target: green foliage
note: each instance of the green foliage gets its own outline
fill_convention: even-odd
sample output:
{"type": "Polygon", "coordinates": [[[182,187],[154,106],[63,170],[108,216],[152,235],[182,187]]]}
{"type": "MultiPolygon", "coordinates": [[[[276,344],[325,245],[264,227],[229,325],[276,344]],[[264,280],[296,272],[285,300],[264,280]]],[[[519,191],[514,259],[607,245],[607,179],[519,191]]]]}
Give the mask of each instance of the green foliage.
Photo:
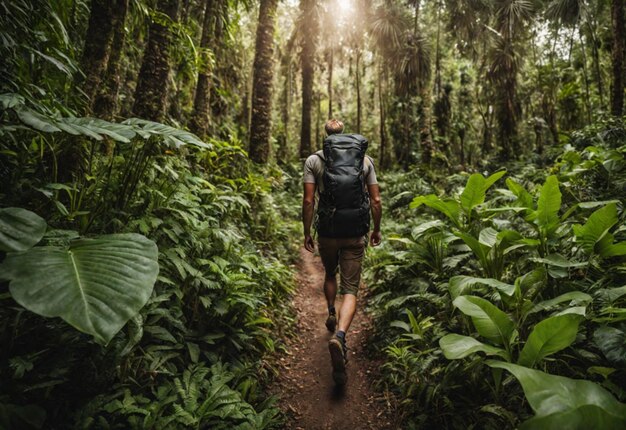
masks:
{"type": "Polygon", "coordinates": [[[535,325],[528,338],[520,354],[518,364],[528,367],[532,367],[546,356],[553,354],[568,347],[575,341],[578,331],[578,326],[583,317],[577,314],[563,314],[547,318],[535,325]]]}
{"type": "Polygon", "coordinates": [[[529,403],[536,415],[531,419],[523,423],[519,428],[528,429],[544,429],[564,426],[573,429],[598,428],[615,429],[623,427],[626,423],[626,404],[620,403],[608,392],[596,384],[586,381],[573,379],[547,374],[543,372],[514,364],[494,361],[486,361],[489,366],[508,370],[518,379],[523,388],[529,403]]]}
{"type": "MultiPolygon", "coordinates": [[[[589,199],[586,185],[588,171],[570,163],[559,174],[542,176],[530,166],[522,173],[506,179],[507,189],[484,188],[486,193],[455,192],[456,188],[448,186],[453,195],[466,196],[462,207],[461,197],[438,197],[434,194],[414,197],[411,209],[427,206],[442,214],[437,220],[406,210],[396,209],[395,220],[383,226],[393,238],[369,257],[371,265],[369,276],[378,340],[388,360],[384,367],[384,385],[398,397],[407,426],[424,427],[468,428],[477,425],[488,428],[514,428],[524,421],[523,428],[546,428],[562,418],[573,428],[600,427],[604,422],[617,428],[619,420],[605,406],[626,399],[622,388],[626,375],[618,358],[623,350],[622,327],[616,325],[624,320],[624,288],[615,286],[624,284],[623,257],[620,251],[625,229],[619,227],[623,202],[609,188],[589,199]],[[515,388],[502,372],[508,365],[527,373],[541,368],[542,378],[582,385],[587,392],[601,392],[607,403],[597,408],[583,402],[572,406],[558,399],[557,389],[522,384],[523,392],[515,388]],[[431,328],[423,335],[411,341],[396,329],[403,326],[389,317],[400,305],[423,320],[428,319],[431,328]],[[440,270],[432,270],[431,259],[420,251],[431,237],[447,238],[440,270]],[[545,390],[554,395],[554,418],[539,412],[533,400],[545,390]],[[529,409],[520,408],[525,396],[537,414],[533,419],[529,409]],[[412,363],[416,367],[409,373],[401,363],[412,363]]],[[[464,190],[477,187],[480,177],[471,175],[464,190]]],[[[564,153],[572,161],[574,150],[564,153]]],[[[619,182],[621,173],[613,178],[619,182]]]]}
{"type": "MultiPolygon", "coordinates": [[[[268,192],[281,189],[289,178],[278,170],[254,173],[236,142],[201,141],[188,132],[142,120],[130,120],[120,123],[41,114],[39,128],[0,126],[10,138],[11,161],[29,166],[24,171],[10,170],[3,199],[45,212],[50,229],[41,245],[22,253],[9,253],[2,266],[10,280],[11,296],[24,306],[45,316],[60,315],[73,325],[93,335],[107,347],[95,345],[62,326],[33,315],[18,319],[19,306],[4,307],[0,314],[0,335],[14,346],[7,356],[16,367],[2,371],[3,393],[21,404],[41,405],[47,413],[46,424],[65,426],[80,422],[93,427],[141,428],[145,417],[147,425],[165,429],[183,425],[203,427],[224,423],[222,428],[264,428],[277,424],[277,410],[265,401],[261,388],[268,371],[259,371],[263,354],[281,347],[274,334],[290,318],[283,298],[294,288],[286,256],[294,256],[287,232],[293,229],[268,192]],[[184,373],[193,364],[201,373],[217,364],[230,376],[198,387],[187,384],[184,373]],[[67,155],[63,149],[76,138],[84,150],[71,175],[57,167],[67,155]],[[151,264],[140,263],[148,247],[136,232],[151,239],[151,264]],[[122,391],[129,410],[113,408],[110,404],[122,391]],[[202,406],[203,396],[214,390],[220,391],[215,404],[202,406]],[[47,402],[48,394],[39,387],[49,387],[48,392],[66,399],[60,403],[47,402]],[[32,333],[51,340],[44,345],[33,343],[32,333]],[[99,369],[91,378],[83,375],[91,367],[99,369]],[[100,151],[115,140],[111,153],[100,151]],[[70,411],[84,410],[92,420],[70,411]],[[36,145],[19,144],[28,136],[36,145]],[[28,294],[45,286],[46,294],[28,294]],[[66,228],[79,229],[84,238],[66,228]],[[111,310],[102,304],[112,299],[111,310]],[[27,399],[19,393],[34,392],[27,399]],[[48,269],[50,260],[60,263],[48,269]],[[222,395],[229,399],[222,408],[222,395]],[[197,395],[197,403],[188,400],[197,395]]],[[[21,121],[18,115],[5,117],[21,121]]]]}
{"type": "Polygon", "coordinates": [[[67,248],[48,246],[36,247],[22,253],[9,253],[0,267],[3,273],[2,277],[10,282],[9,286],[12,297],[28,310],[47,317],[60,317],[76,328],[95,337],[96,341],[106,344],[148,301],[158,274],[157,249],[154,242],[138,234],[118,234],[71,241],[67,248]]]}
{"type": "Polygon", "coordinates": [[[24,251],[32,247],[40,241],[46,231],[47,225],[45,221],[35,213],[19,208],[4,208],[0,210],[0,251],[7,252],[15,252],[24,251]]]}

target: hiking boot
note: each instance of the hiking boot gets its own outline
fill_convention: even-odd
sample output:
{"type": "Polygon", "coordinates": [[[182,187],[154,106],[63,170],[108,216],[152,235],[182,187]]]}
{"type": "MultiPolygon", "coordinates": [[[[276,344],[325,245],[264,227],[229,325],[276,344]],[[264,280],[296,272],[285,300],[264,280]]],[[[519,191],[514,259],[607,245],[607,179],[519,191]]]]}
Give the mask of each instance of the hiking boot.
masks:
{"type": "Polygon", "coordinates": [[[344,340],[339,337],[335,336],[329,341],[329,349],[333,371],[332,375],[334,380],[337,385],[345,385],[347,378],[346,368],[347,358],[347,348],[344,340]]]}
{"type": "Polygon", "coordinates": [[[329,315],[325,323],[326,327],[329,331],[334,333],[336,327],[337,321],[336,313],[332,312],[334,313],[329,313],[329,315]]]}

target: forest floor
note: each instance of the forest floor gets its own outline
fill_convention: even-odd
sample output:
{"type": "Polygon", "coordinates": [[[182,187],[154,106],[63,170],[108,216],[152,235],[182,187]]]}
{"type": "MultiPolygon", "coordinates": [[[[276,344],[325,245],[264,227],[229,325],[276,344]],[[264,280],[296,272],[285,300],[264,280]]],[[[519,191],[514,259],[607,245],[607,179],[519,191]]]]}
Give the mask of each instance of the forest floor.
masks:
{"type": "MultiPolygon", "coordinates": [[[[298,289],[294,297],[294,305],[297,312],[296,336],[287,340],[288,354],[280,358],[278,378],[271,391],[281,397],[280,406],[288,419],[286,428],[293,430],[362,430],[395,429],[385,398],[371,387],[380,364],[368,358],[365,348],[372,322],[364,312],[363,294],[360,294],[357,312],[347,336],[349,362],[347,366],[348,382],[343,388],[334,385],[328,343],[332,335],[324,325],[327,315],[327,307],[322,288],[324,273],[320,258],[301,248],[298,266],[298,289]]],[[[336,307],[340,308],[341,300],[339,295],[336,307]]]]}

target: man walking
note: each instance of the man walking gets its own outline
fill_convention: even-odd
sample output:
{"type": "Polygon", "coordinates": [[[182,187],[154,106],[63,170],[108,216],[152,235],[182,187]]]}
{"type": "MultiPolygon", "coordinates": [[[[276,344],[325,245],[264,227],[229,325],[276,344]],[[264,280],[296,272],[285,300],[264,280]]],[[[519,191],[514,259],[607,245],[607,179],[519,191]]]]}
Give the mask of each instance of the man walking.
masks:
{"type": "Polygon", "coordinates": [[[372,246],[378,246],[381,241],[380,225],[382,210],[380,194],[372,159],[364,154],[369,144],[364,137],[356,134],[342,134],[344,126],[341,121],[330,119],[325,126],[327,137],[324,143],[324,149],[308,157],[304,167],[304,193],[302,209],[304,232],[304,246],[309,252],[314,252],[314,241],[311,232],[316,205],[317,215],[318,248],[325,270],[324,291],[328,306],[327,329],[332,332],[338,329],[329,342],[334,381],[340,385],[345,384],[347,378],[345,368],[347,361],[346,335],[356,311],[356,299],[359,287],[363,256],[367,245],[370,226],[370,211],[373,219],[373,229],[369,241],[372,246]],[[344,297],[338,316],[334,307],[337,290],[336,274],[338,267],[340,274],[340,292],[344,297]]]}

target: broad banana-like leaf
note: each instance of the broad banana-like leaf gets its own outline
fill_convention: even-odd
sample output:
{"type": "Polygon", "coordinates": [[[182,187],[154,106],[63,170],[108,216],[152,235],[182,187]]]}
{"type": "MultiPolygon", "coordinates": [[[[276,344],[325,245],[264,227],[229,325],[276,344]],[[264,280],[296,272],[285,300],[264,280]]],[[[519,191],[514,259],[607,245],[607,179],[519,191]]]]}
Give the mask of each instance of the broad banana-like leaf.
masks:
{"type": "Polygon", "coordinates": [[[478,333],[482,336],[495,343],[501,345],[506,345],[508,344],[515,329],[514,323],[508,315],[488,301],[479,297],[471,296],[459,296],[452,303],[466,315],[470,316],[478,333]]]}
{"type": "Polygon", "coordinates": [[[410,204],[410,208],[417,208],[423,204],[440,212],[449,218],[453,222],[456,227],[461,228],[460,213],[460,208],[458,202],[451,200],[443,200],[433,194],[415,197],[410,204]]]}
{"type": "Polygon", "coordinates": [[[469,217],[473,208],[478,205],[482,204],[485,200],[486,192],[492,185],[506,173],[506,171],[501,171],[493,174],[486,179],[482,174],[478,173],[471,175],[460,197],[461,207],[469,217]]]}
{"type": "Polygon", "coordinates": [[[522,424],[519,430],[568,429],[576,430],[599,429],[626,429],[626,405],[616,400],[609,392],[599,385],[589,381],[573,379],[561,376],[551,375],[541,371],[502,361],[488,360],[485,362],[493,368],[499,368],[507,370],[512,373],[521,384],[528,402],[536,415],[522,424]]]}
{"type": "Polygon", "coordinates": [[[139,234],[118,234],[101,236],[93,239],[80,239],[70,243],[69,249],[57,247],[36,247],[21,253],[9,253],[0,268],[10,282],[9,288],[14,299],[28,310],[47,317],[60,317],[79,330],[92,335],[99,342],[105,344],[144,306],[151,294],[158,272],[158,251],[155,243],[139,234]]]}
{"type": "Polygon", "coordinates": [[[573,228],[577,241],[583,250],[589,254],[594,253],[596,246],[608,232],[610,228],[618,222],[616,204],[611,203],[593,212],[589,217],[584,225],[574,225],[573,228]]]}
{"type": "Polygon", "coordinates": [[[175,128],[165,124],[159,123],[137,118],[130,118],[121,123],[124,124],[133,126],[135,131],[143,137],[148,138],[153,135],[163,137],[165,143],[171,146],[178,148],[187,144],[196,146],[207,149],[212,149],[214,145],[203,142],[195,135],[187,131],[175,128]]]}
{"type": "Polygon", "coordinates": [[[508,360],[508,353],[503,349],[485,344],[471,337],[454,334],[448,334],[440,339],[439,344],[446,358],[450,360],[463,358],[471,354],[478,352],[483,352],[487,355],[496,355],[508,360]]]}
{"type": "Polygon", "coordinates": [[[531,194],[522,186],[510,178],[506,178],[506,184],[509,189],[517,198],[516,202],[519,206],[523,207],[528,211],[532,210],[533,206],[533,198],[531,194]]]}
{"type": "Polygon", "coordinates": [[[518,364],[528,367],[532,367],[545,357],[566,348],[571,345],[574,341],[578,332],[578,326],[583,317],[577,314],[564,314],[566,315],[555,316],[547,318],[536,324],[529,336],[520,354],[518,364]]]}
{"type": "Polygon", "coordinates": [[[25,209],[9,207],[11,208],[0,209],[0,251],[9,252],[13,252],[24,251],[32,247],[39,242],[45,233],[47,226],[45,220],[34,213],[25,209]]]}
{"type": "Polygon", "coordinates": [[[582,304],[586,306],[592,301],[592,297],[590,295],[580,291],[570,291],[572,292],[565,293],[552,299],[543,301],[536,304],[527,314],[527,315],[544,310],[550,309],[551,308],[562,303],[569,302],[570,304],[577,305],[582,304]]]}
{"type": "Polygon", "coordinates": [[[508,296],[512,296],[515,290],[515,286],[510,284],[505,283],[492,278],[481,278],[465,276],[459,275],[461,276],[453,276],[449,281],[449,291],[452,299],[464,294],[473,286],[478,284],[481,285],[486,285],[495,288],[508,296]]]}
{"type": "Polygon", "coordinates": [[[558,213],[561,206],[561,194],[557,177],[553,175],[547,178],[540,191],[537,207],[537,212],[535,222],[544,235],[547,236],[556,229],[560,221],[558,213]]]}
{"type": "Polygon", "coordinates": [[[478,241],[482,244],[487,246],[491,248],[495,245],[498,239],[498,231],[490,227],[480,230],[478,241]]]}
{"type": "Polygon", "coordinates": [[[576,268],[588,266],[588,262],[573,262],[569,260],[565,257],[557,253],[548,255],[544,258],[536,257],[530,258],[531,261],[545,264],[561,268],[576,268]]]}
{"type": "Polygon", "coordinates": [[[455,232],[454,234],[462,239],[472,250],[476,256],[481,262],[485,262],[488,254],[491,248],[489,246],[482,243],[470,234],[462,232],[455,232]]]}
{"type": "Polygon", "coordinates": [[[606,326],[598,328],[594,333],[593,338],[594,342],[602,352],[608,360],[619,365],[626,365],[626,324],[622,324],[618,327],[612,327],[606,326]]]}

